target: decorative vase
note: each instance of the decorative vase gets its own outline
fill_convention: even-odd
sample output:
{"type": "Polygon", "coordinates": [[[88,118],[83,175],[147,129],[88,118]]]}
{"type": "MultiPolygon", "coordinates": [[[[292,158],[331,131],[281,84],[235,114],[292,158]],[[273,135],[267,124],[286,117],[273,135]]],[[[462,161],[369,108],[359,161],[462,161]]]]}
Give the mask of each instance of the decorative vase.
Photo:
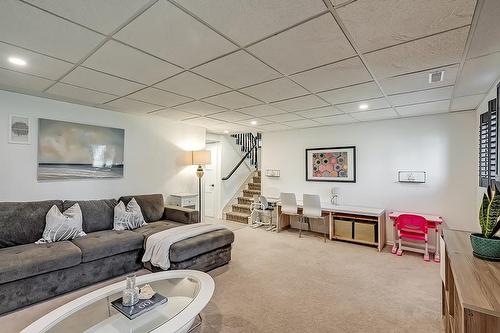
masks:
{"type": "Polygon", "coordinates": [[[139,301],[139,291],[137,287],[136,289],[136,276],[135,274],[131,274],[126,277],[126,287],[123,292],[122,299],[122,305],[125,306],[132,306],[138,303],[139,301]]]}
{"type": "Polygon", "coordinates": [[[472,246],[474,256],[482,259],[496,261],[500,261],[500,238],[497,237],[489,238],[484,237],[482,234],[474,233],[470,235],[471,246],[472,246]]]}

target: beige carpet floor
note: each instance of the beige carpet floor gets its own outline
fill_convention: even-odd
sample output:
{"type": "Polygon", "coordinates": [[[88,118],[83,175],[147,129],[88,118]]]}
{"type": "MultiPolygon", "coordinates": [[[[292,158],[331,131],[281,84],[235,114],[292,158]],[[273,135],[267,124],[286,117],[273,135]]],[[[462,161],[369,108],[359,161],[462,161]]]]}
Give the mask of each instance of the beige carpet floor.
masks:
{"type": "MultiPolygon", "coordinates": [[[[210,272],[216,282],[215,295],[203,312],[203,325],[195,332],[200,333],[225,332],[229,333],[250,332],[411,332],[439,332],[441,327],[439,265],[432,262],[424,262],[421,255],[409,253],[400,258],[390,254],[388,246],[382,254],[370,247],[341,242],[330,242],[324,243],[320,235],[305,234],[300,240],[296,231],[285,231],[278,234],[231,223],[230,228],[234,230],[236,237],[233,249],[233,259],[230,264],[210,272]]],[[[17,332],[35,319],[54,308],[95,288],[91,287],[0,317],[1,333],[17,332]]]]}

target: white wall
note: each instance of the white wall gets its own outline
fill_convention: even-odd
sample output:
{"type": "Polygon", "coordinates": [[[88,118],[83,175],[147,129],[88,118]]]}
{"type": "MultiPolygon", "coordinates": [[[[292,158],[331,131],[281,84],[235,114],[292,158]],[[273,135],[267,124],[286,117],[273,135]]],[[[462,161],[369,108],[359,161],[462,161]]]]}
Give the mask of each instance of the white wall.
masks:
{"type": "MultiPolygon", "coordinates": [[[[263,175],[266,169],[281,169],[281,177],[276,179],[263,176],[263,194],[276,197],[280,191],[295,192],[298,197],[305,193],[316,193],[321,195],[323,201],[329,201],[329,194],[332,187],[339,189],[339,204],[367,206],[396,210],[437,214],[443,216],[450,227],[458,229],[476,230],[477,142],[475,112],[466,112],[335,126],[265,133],[263,137],[263,175]],[[313,182],[305,182],[305,148],[345,146],[356,145],[357,155],[357,183],[313,182]],[[397,170],[418,170],[427,172],[427,182],[423,184],[406,184],[397,182],[397,170]]],[[[391,226],[388,230],[388,239],[392,239],[391,226]]]]}
{"type": "Polygon", "coordinates": [[[0,201],[21,201],[51,199],[80,199],[117,198],[122,195],[131,194],[162,193],[166,195],[173,192],[196,191],[195,167],[185,165],[186,150],[202,149],[205,144],[205,129],[189,126],[159,118],[126,114],[14,93],[0,91],[0,201]],[[125,158],[124,177],[119,179],[100,180],[51,181],[37,182],[37,118],[45,118],[120,128],[125,129],[125,158]],[[31,117],[31,145],[8,144],[8,124],[9,114],[17,114],[31,117]]]}

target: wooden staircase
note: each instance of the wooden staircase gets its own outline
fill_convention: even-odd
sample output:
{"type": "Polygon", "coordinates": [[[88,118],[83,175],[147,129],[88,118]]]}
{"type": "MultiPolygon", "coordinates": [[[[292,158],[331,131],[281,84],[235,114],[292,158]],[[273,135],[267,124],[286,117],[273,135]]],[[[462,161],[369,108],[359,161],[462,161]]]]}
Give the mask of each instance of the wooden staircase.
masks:
{"type": "Polygon", "coordinates": [[[247,183],[247,189],[244,189],[241,195],[237,199],[237,203],[233,204],[231,208],[231,212],[227,212],[225,217],[227,221],[228,220],[247,224],[251,213],[250,206],[253,201],[253,195],[261,195],[261,172],[258,170],[249,183],[247,183]]]}

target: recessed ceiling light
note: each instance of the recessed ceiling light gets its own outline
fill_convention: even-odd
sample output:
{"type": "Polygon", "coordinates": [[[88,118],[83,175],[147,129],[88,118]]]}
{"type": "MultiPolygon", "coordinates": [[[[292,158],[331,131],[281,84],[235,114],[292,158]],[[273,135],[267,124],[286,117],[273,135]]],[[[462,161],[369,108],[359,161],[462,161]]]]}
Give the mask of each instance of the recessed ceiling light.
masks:
{"type": "Polygon", "coordinates": [[[8,60],[11,63],[18,66],[25,66],[27,64],[26,61],[20,58],[16,57],[9,57],[8,60]]]}
{"type": "Polygon", "coordinates": [[[228,130],[224,130],[224,133],[227,134],[230,132],[228,130]]]}
{"type": "Polygon", "coordinates": [[[252,121],[251,122],[252,125],[257,125],[257,121],[254,120],[252,121]]]}
{"type": "Polygon", "coordinates": [[[359,110],[364,110],[368,109],[369,105],[365,103],[359,105],[359,110]]]}

